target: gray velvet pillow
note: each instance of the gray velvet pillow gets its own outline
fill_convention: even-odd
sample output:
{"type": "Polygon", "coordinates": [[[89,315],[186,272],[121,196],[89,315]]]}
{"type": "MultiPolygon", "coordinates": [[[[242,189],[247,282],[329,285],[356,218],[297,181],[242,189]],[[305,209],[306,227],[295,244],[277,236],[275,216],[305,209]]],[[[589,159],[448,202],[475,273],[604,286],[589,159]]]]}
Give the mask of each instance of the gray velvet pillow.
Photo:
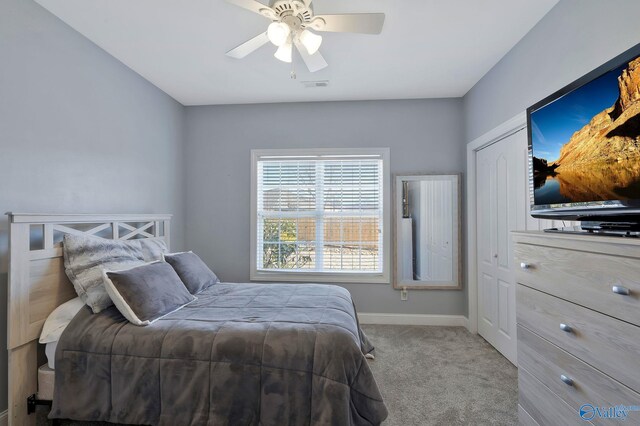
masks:
{"type": "Polygon", "coordinates": [[[94,237],[64,234],[63,249],[65,271],[80,298],[91,308],[93,312],[97,313],[113,304],[104,287],[102,269],[114,270],[127,269],[144,263],[144,258],[140,243],[136,241],[126,241],[112,240],[94,237]]]}
{"type": "Polygon", "coordinates": [[[210,270],[206,264],[194,253],[190,251],[187,252],[163,255],[165,261],[171,265],[191,294],[196,294],[217,283],[220,281],[214,272],[210,270]]]}
{"type": "Polygon", "coordinates": [[[158,261],[122,271],[103,271],[106,290],[120,312],[132,323],[136,325],[148,325],[198,299],[189,293],[174,270],[168,263],[158,261]]]}

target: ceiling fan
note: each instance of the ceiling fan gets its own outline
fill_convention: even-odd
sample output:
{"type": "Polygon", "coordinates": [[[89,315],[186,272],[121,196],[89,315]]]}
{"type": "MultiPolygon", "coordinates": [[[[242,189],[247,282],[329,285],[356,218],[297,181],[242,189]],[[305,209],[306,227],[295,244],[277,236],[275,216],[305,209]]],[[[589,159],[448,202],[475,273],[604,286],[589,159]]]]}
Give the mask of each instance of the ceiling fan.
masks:
{"type": "Polygon", "coordinates": [[[266,31],[227,52],[226,55],[233,58],[241,59],[270,41],[278,48],[274,55],[277,59],[291,64],[294,45],[311,73],[324,68],[328,65],[318,50],[322,42],[322,36],[316,34],[310,30],[321,32],[345,32],[371,34],[377,34],[381,32],[385,17],[384,13],[339,14],[329,15],[314,15],[312,0],[271,0],[268,6],[256,0],[226,0],[227,2],[259,14],[272,21],[266,31]]]}

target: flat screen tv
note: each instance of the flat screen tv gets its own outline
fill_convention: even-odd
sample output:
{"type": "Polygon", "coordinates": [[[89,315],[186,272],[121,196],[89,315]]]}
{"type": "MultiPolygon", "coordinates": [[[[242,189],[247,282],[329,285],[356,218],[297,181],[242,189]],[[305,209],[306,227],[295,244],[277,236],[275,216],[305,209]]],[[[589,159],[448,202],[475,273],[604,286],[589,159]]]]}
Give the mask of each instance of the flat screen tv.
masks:
{"type": "Polygon", "coordinates": [[[588,221],[636,223],[640,221],[640,48],[639,44],[579,79],[527,109],[531,210],[533,217],[588,221]]]}

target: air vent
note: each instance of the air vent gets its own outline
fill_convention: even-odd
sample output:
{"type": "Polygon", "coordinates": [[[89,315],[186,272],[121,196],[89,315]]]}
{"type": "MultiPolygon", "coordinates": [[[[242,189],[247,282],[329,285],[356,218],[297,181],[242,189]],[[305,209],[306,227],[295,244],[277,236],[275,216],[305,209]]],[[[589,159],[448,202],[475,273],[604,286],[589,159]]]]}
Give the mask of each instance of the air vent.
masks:
{"type": "Polygon", "coordinates": [[[301,83],[304,87],[309,88],[324,87],[328,87],[329,83],[329,80],[320,80],[318,81],[302,81],[301,83]]]}

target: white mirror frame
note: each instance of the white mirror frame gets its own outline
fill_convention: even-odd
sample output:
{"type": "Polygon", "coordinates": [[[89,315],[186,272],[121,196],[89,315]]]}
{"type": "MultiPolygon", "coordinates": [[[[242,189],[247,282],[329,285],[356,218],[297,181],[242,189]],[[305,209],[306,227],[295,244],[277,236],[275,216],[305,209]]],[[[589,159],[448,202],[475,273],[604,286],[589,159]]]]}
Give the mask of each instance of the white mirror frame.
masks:
{"type": "Polygon", "coordinates": [[[462,262],[461,197],[461,184],[462,178],[461,174],[405,174],[403,175],[394,175],[393,215],[394,219],[394,267],[393,288],[399,289],[462,290],[462,262]],[[453,280],[449,281],[429,281],[401,280],[400,269],[402,266],[402,259],[398,243],[401,233],[401,223],[403,203],[402,202],[402,181],[413,181],[434,180],[438,178],[442,178],[453,181],[458,194],[453,199],[454,215],[453,240],[457,246],[453,252],[453,280]]]}

